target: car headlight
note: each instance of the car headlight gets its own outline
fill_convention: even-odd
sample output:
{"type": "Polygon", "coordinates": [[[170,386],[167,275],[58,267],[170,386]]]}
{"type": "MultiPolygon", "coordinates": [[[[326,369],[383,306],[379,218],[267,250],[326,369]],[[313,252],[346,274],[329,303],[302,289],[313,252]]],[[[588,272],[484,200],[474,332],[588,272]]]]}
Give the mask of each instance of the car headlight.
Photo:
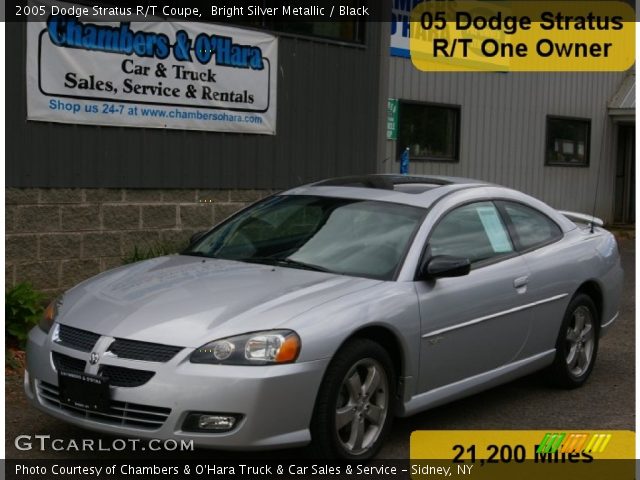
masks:
{"type": "Polygon", "coordinates": [[[59,309],[61,308],[63,300],[63,296],[59,296],[50,303],[45,310],[41,319],[39,323],[39,327],[46,333],[49,333],[58,315],[59,309]]]}
{"type": "Polygon", "coordinates": [[[288,330],[274,330],[270,331],[256,332],[221,339],[208,343],[197,349],[191,354],[190,362],[197,363],[240,365],[264,365],[290,363],[296,360],[299,354],[301,345],[300,339],[295,332],[288,330]]]}

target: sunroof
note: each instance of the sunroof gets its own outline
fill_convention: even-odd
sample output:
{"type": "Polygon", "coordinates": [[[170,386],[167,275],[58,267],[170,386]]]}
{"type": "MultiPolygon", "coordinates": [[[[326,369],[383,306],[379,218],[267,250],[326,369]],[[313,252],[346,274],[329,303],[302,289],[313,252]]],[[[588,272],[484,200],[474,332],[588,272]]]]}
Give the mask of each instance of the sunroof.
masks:
{"type": "Polygon", "coordinates": [[[389,190],[393,190],[405,193],[419,194],[444,185],[452,184],[453,182],[439,178],[414,176],[394,175],[366,175],[362,176],[353,176],[330,179],[316,183],[315,186],[339,186],[361,188],[371,188],[389,190]]]}
{"type": "Polygon", "coordinates": [[[418,183],[420,184],[412,183],[402,183],[394,185],[394,190],[405,193],[416,194],[420,194],[438,187],[442,186],[441,184],[425,183],[418,183]]]}

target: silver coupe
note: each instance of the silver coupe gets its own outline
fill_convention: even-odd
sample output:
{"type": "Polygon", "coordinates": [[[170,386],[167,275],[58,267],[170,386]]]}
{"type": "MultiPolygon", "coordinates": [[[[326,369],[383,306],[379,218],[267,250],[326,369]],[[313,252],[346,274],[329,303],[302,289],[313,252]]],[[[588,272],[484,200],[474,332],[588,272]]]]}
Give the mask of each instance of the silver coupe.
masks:
{"type": "Polygon", "coordinates": [[[30,332],[24,387],[35,407],[69,423],[110,434],[160,439],[193,440],[196,445],[227,449],[260,449],[311,444],[326,458],[366,460],[376,454],[395,416],[408,416],[544,368],[559,387],[573,388],[584,384],[594,367],[599,341],[617,318],[623,277],[615,238],[592,216],[557,211],[522,192],[463,178],[386,175],[369,175],[326,180],[270,196],[233,215],[206,233],[195,235],[190,246],[180,254],[151,259],[105,272],[72,288],[48,307],[41,323],[30,332]]]}

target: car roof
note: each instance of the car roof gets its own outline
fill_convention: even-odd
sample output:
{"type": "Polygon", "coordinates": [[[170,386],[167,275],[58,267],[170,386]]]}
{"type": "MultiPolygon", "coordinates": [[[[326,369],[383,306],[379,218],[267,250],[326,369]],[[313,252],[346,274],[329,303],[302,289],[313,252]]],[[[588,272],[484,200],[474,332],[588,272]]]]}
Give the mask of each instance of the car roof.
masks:
{"type": "Polygon", "coordinates": [[[305,185],[280,193],[280,195],[312,195],[363,200],[382,201],[426,208],[430,208],[441,199],[455,193],[467,200],[474,201],[484,198],[502,198],[523,203],[542,212],[554,220],[565,232],[576,228],[575,223],[545,203],[520,191],[483,181],[461,177],[384,174],[372,174],[359,176],[338,177],[305,185]]]}
{"type": "Polygon", "coordinates": [[[453,192],[470,188],[488,186],[492,184],[478,180],[459,177],[432,175],[369,174],[369,175],[338,177],[320,181],[297,187],[281,193],[283,195],[313,195],[370,200],[376,200],[425,207],[429,206],[439,199],[453,192]]]}

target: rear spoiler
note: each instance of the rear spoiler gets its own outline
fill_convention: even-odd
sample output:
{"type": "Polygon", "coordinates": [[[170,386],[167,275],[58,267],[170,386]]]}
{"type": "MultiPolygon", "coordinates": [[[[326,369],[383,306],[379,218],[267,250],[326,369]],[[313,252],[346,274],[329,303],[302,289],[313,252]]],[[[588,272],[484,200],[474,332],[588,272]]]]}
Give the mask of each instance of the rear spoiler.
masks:
{"type": "Polygon", "coordinates": [[[590,215],[573,212],[567,211],[559,211],[559,213],[568,218],[568,219],[577,223],[584,223],[591,226],[595,226],[602,227],[604,224],[603,220],[599,218],[590,215]]]}

